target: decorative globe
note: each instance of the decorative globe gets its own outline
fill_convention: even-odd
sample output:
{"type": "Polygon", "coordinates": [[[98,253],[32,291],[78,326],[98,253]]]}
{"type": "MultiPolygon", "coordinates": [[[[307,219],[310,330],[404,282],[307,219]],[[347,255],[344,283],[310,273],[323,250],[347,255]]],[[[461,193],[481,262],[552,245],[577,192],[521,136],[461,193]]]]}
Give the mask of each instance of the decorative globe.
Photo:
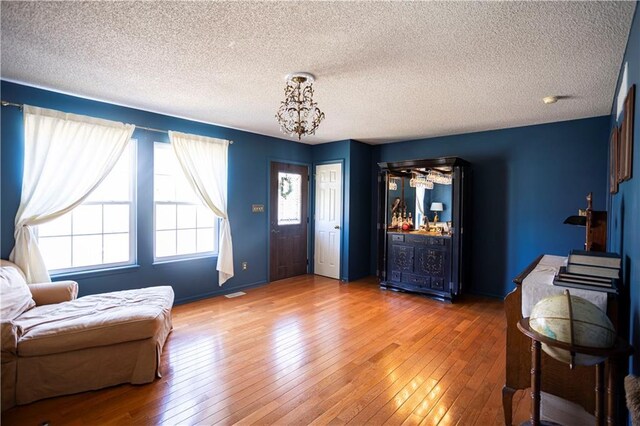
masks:
{"type": "MultiPolygon", "coordinates": [[[[568,295],[568,291],[563,295],[553,296],[543,299],[536,304],[532,310],[529,322],[531,328],[540,334],[555,340],[579,346],[598,348],[608,348],[614,345],[616,338],[616,333],[613,325],[605,313],[592,303],[580,297],[568,295]],[[573,326],[573,343],[571,335],[571,322],[573,326]],[[571,310],[569,306],[569,296],[571,300],[571,310]]],[[[569,351],[552,347],[542,344],[542,348],[548,355],[564,363],[571,363],[571,358],[569,351]]],[[[605,358],[581,354],[576,354],[574,364],[589,366],[602,362],[605,358]]]]}

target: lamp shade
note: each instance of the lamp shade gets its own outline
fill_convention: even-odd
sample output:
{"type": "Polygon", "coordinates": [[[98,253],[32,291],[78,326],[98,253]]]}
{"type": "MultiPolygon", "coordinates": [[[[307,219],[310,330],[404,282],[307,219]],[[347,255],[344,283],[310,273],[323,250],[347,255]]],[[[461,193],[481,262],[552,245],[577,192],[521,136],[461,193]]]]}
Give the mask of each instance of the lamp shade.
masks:
{"type": "Polygon", "coordinates": [[[443,203],[439,202],[432,202],[430,208],[431,211],[443,211],[443,203]]]}

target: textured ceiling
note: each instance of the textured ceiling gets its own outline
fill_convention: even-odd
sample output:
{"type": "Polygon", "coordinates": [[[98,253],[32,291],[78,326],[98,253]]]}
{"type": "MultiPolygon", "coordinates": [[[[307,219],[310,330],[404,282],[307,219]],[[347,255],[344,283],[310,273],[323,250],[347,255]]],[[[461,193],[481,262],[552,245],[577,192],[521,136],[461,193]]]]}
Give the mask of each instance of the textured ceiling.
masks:
{"type": "Polygon", "coordinates": [[[2,2],[2,78],[143,109],[284,138],[273,116],[283,95],[285,74],[298,70],[316,74],[315,98],[326,116],[316,135],[303,142],[316,143],[352,138],[371,144],[549,122],[609,114],[635,4],[629,2],[225,2],[2,2]],[[569,97],[553,105],[545,106],[540,99],[550,94],[569,97]]]}

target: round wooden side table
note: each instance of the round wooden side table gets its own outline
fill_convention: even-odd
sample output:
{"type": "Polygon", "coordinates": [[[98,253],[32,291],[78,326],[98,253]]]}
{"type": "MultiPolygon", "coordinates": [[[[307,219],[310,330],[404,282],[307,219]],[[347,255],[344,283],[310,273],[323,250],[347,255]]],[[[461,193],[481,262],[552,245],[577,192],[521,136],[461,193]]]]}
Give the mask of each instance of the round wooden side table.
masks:
{"type": "Polygon", "coordinates": [[[518,329],[524,334],[531,339],[532,366],[531,373],[531,395],[532,403],[530,420],[522,424],[536,426],[548,424],[540,421],[541,363],[541,347],[543,343],[549,346],[569,351],[572,355],[580,354],[604,357],[606,360],[596,365],[596,402],[595,417],[597,426],[603,426],[606,417],[607,426],[614,426],[616,421],[616,375],[617,375],[615,358],[630,356],[633,352],[633,348],[624,340],[619,337],[611,348],[596,348],[579,346],[557,341],[541,334],[530,328],[528,316],[520,320],[517,325],[518,329]],[[605,369],[606,371],[606,414],[605,412],[604,395],[605,369]]]}

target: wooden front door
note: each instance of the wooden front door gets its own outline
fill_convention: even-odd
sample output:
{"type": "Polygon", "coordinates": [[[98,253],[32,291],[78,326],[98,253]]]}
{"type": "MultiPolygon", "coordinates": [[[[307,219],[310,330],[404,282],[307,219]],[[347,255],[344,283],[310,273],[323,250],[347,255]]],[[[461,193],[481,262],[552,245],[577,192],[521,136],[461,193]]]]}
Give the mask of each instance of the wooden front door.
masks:
{"type": "Polygon", "coordinates": [[[271,164],[270,185],[270,282],[307,273],[308,268],[307,239],[308,217],[308,194],[309,178],[307,166],[273,162],[271,164]]]}

